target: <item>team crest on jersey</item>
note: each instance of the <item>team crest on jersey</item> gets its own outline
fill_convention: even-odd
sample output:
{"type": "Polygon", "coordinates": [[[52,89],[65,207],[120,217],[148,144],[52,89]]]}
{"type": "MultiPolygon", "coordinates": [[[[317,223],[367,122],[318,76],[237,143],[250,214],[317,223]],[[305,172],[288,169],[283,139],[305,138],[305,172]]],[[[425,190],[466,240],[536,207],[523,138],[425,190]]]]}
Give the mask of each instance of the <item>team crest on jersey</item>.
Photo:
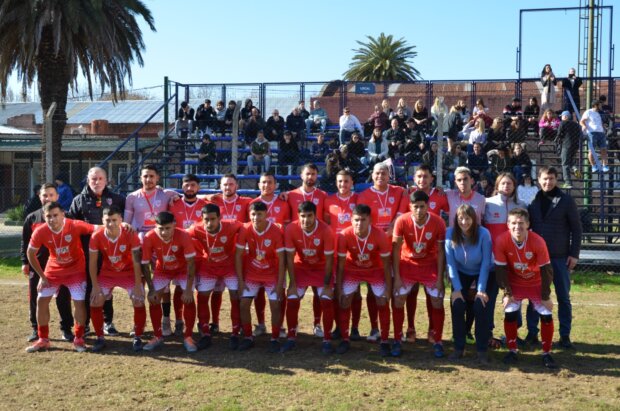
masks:
{"type": "Polygon", "coordinates": [[[174,245],[173,244],[171,248],[173,252],[177,252],[178,250],[178,246],[174,245]]]}
{"type": "Polygon", "coordinates": [[[109,259],[112,264],[115,264],[122,260],[120,256],[109,256],[109,259]]]}
{"type": "Polygon", "coordinates": [[[314,238],[313,242],[315,246],[319,246],[320,242],[320,239],[318,238],[314,238]]]}
{"type": "Polygon", "coordinates": [[[226,243],[227,240],[227,236],[222,236],[221,235],[220,240],[222,243],[226,243]]]}
{"type": "Polygon", "coordinates": [[[235,209],[237,212],[241,211],[241,207],[240,205],[236,205],[235,208],[235,209]]]}
{"type": "Polygon", "coordinates": [[[312,202],[316,205],[318,205],[319,201],[319,199],[317,198],[313,199],[312,202]]]}
{"type": "Polygon", "coordinates": [[[197,210],[196,212],[195,210],[195,215],[196,217],[200,217],[201,215],[201,210],[197,210]]]}
{"type": "Polygon", "coordinates": [[[267,248],[268,247],[271,245],[271,241],[270,239],[266,239],[264,242],[264,244],[267,248]]]}
{"type": "Polygon", "coordinates": [[[429,206],[431,209],[435,209],[436,205],[436,202],[432,201],[430,203],[429,201],[429,206]]]}
{"type": "Polygon", "coordinates": [[[372,244],[368,244],[368,246],[367,246],[369,251],[372,251],[374,249],[374,245],[372,244]]]}
{"type": "Polygon", "coordinates": [[[428,241],[429,240],[432,238],[432,233],[425,233],[425,237],[428,241]]]}
{"type": "Polygon", "coordinates": [[[108,205],[112,205],[113,200],[111,199],[113,198],[108,198],[107,197],[106,202],[108,205]]]}
{"type": "Polygon", "coordinates": [[[526,259],[528,259],[528,260],[532,258],[533,257],[533,253],[529,251],[526,251],[525,254],[526,259]]]}
{"type": "Polygon", "coordinates": [[[279,213],[281,208],[279,206],[275,206],[277,207],[274,207],[274,211],[277,213],[279,213]]]}
{"type": "Polygon", "coordinates": [[[349,204],[350,209],[353,210],[356,206],[356,204],[349,204]]]}
{"type": "Polygon", "coordinates": [[[71,242],[72,238],[72,235],[69,234],[64,237],[65,239],[65,241],[70,242],[71,242]]]}
{"type": "Polygon", "coordinates": [[[161,200],[155,200],[154,203],[155,206],[157,207],[161,206],[161,200]]]}
{"type": "Polygon", "coordinates": [[[120,245],[119,248],[121,252],[125,252],[126,248],[126,245],[120,245]]]}
{"type": "Polygon", "coordinates": [[[392,198],[391,195],[388,199],[388,201],[390,204],[394,204],[395,200],[393,196],[392,198]]]}

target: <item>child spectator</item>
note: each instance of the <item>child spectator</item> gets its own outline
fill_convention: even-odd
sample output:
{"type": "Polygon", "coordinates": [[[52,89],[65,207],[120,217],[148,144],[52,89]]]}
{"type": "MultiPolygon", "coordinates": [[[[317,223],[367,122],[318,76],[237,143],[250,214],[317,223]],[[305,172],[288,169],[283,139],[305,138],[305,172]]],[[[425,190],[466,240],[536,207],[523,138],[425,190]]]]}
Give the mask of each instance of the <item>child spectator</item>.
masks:
{"type": "Polygon", "coordinates": [[[555,114],[551,109],[546,109],[542,117],[539,122],[539,134],[540,140],[538,144],[539,146],[543,144],[545,140],[552,140],[555,136],[560,125],[560,121],[555,114]]]}
{"type": "Polygon", "coordinates": [[[485,175],[481,175],[478,183],[476,186],[476,191],[480,194],[487,198],[493,196],[494,186],[493,184],[489,184],[489,180],[487,176],[485,175]]]}
{"type": "Polygon", "coordinates": [[[532,184],[532,178],[530,174],[522,174],[521,177],[522,184],[517,187],[517,198],[523,203],[527,206],[529,206],[535,197],[539,190],[537,186],[532,184]]]}

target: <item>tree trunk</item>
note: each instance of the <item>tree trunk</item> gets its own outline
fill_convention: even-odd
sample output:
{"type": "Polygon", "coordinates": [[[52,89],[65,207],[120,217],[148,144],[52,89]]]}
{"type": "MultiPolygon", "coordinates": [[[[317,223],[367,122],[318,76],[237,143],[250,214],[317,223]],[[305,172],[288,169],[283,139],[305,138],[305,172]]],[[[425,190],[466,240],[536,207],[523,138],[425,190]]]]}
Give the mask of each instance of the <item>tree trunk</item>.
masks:
{"type": "Polygon", "coordinates": [[[67,98],[70,80],[66,57],[63,49],[55,50],[51,27],[43,28],[41,41],[36,60],[38,76],[38,85],[42,108],[44,117],[52,103],[56,102],[57,106],[52,120],[52,147],[45,147],[45,140],[42,132],[42,182],[52,182],[60,170],[62,138],[67,120],[66,113],[67,98]],[[53,176],[45,176],[45,151],[52,149],[52,162],[53,176]]]}

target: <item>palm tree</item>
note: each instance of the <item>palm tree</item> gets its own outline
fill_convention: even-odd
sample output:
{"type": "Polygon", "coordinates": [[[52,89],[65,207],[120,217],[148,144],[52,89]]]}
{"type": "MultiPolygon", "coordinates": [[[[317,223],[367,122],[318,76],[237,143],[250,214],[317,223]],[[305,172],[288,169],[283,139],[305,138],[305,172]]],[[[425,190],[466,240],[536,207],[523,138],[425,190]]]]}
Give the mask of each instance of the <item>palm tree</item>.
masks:
{"type": "Polygon", "coordinates": [[[408,46],[406,41],[402,38],[395,42],[392,35],[387,36],[382,32],[377,39],[367,35],[368,43],[357,41],[361,48],[352,50],[356,53],[353,57],[349,70],[343,74],[345,80],[354,81],[367,81],[371,82],[386,81],[414,81],[420,73],[410,64],[409,60],[417,56],[417,52],[413,51],[416,46],[408,46]]]}
{"type": "Polygon", "coordinates": [[[62,136],[67,119],[65,110],[69,88],[77,89],[77,76],[83,76],[87,82],[89,94],[93,97],[93,81],[100,84],[102,91],[108,87],[115,100],[125,92],[125,76],[132,83],[131,65],[135,60],[141,67],[143,63],[141,52],[145,47],[136,17],[143,18],[151,30],[155,31],[154,21],[150,11],[141,0],[2,0],[0,5],[0,93],[2,100],[6,98],[8,77],[15,72],[22,85],[24,92],[37,79],[43,114],[55,101],[57,105],[52,121],[52,143],[53,172],[56,176],[60,166],[62,136]]]}

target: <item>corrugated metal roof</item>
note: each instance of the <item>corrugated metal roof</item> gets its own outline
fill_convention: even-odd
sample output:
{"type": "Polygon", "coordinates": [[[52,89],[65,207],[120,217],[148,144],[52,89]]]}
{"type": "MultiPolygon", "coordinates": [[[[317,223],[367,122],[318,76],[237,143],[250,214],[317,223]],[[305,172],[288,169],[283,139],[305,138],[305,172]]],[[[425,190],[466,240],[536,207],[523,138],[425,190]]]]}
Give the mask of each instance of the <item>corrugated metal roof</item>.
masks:
{"type": "MultiPolygon", "coordinates": [[[[81,152],[85,151],[102,152],[109,152],[114,151],[123,141],[116,138],[99,138],[95,139],[71,139],[63,138],[62,151],[67,152],[81,152]]],[[[20,138],[16,137],[8,139],[0,139],[0,151],[11,152],[38,152],[41,148],[40,138],[32,135],[26,138],[20,138]]],[[[158,139],[139,139],[138,142],[139,149],[142,149],[153,146],[158,143],[158,139]]],[[[126,152],[136,149],[132,140],[120,150],[126,152]]]]}
{"type": "Polygon", "coordinates": [[[0,135],[5,134],[12,135],[16,135],[33,134],[29,131],[23,130],[17,128],[0,125],[0,135]]]}

